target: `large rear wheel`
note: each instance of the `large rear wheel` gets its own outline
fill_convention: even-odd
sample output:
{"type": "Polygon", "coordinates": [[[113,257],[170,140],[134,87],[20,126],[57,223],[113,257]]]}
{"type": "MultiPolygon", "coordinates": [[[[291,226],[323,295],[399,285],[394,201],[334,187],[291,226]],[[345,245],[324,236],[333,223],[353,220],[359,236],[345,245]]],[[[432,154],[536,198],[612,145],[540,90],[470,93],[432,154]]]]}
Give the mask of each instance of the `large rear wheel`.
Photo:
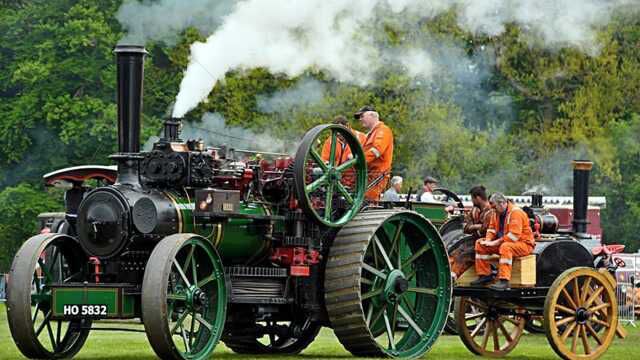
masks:
{"type": "Polygon", "coordinates": [[[86,257],[75,240],[70,236],[54,233],[34,236],[27,240],[17,252],[10,270],[7,295],[7,312],[9,327],[15,343],[24,356],[30,358],[72,358],[83,346],[90,331],[91,320],[79,319],[67,321],[52,319],[52,285],[83,280],[83,269],[86,257]]]}
{"type": "Polygon", "coordinates": [[[214,349],[221,336],[226,316],[226,291],[223,265],[216,251],[206,239],[194,234],[176,234],[164,238],[154,249],[147,264],[144,276],[142,290],[142,312],[144,325],[150,344],[158,356],[163,359],[207,359],[214,349]]]}
{"type": "Polygon", "coordinates": [[[438,233],[428,220],[415,212],[403,210],[365,211],[340,230],[330,250],[325,279],[325,302],[333,329],[340,342],[353,354],[359,356],[418,357],[427,352],[441,333],[447,318],[451,297],[451,279],[446,251],[438,233]]]}

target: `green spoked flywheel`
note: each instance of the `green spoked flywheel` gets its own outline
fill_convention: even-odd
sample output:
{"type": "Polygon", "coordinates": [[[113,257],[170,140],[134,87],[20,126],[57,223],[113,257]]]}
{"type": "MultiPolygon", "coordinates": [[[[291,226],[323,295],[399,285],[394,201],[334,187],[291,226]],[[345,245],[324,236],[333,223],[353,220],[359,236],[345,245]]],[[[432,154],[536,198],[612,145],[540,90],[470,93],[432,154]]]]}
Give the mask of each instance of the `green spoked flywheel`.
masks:
{"type": "Polygon", "coordinates": [[[449,265],[445,247],[436,230],[428,220],[415,212],[404,210],[374,210],[360,213],[348,224],[340,230],[331,247],[325,277],[325,302],[334,332],[340,341],[352,354],[360,356],[418,357],[428,351],[440,334],[445,324],[450,306],[452,289],[449,265]]]}
{"type": "Polygon", "coordinates": [[[150,344],[159,357],[165,359],[206,359],[214,349],[221,336],[226,316],[227,299],[223,265],[216,251],[207,240],[195,234],[176,234],[164,238],[155,248],[147,264],[144,276],[142,290],[142,312],[144,325],[150,344]]]}
{"type": "Polygon", "coordinates": [[[303,138],[296,152],[294,167],[296,190],[296,194],[302,208],[313,218],[324,225],[332,227],[342,226],[351,220],[358,212],[363,201],[367,183],[366,162],[361,145],[351,130],[343,126],[333,124],[331,125],[319,125],[308,131],[303,138]]]}

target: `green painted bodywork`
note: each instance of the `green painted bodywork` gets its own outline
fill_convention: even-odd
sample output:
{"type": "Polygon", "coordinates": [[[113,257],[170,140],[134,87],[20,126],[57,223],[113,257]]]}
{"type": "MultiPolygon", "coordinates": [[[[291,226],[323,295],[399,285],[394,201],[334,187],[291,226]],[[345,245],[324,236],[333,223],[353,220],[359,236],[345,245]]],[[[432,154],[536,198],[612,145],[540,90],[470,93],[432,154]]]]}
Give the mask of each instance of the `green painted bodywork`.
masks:
{"type": "Polygon", "coordinates": [[[272,226],[271,222],[260,218],[268,215],[269,211],[265,205],[258,203],[249,203],[241,202],[236,216],[232,214],[226,219],[221,219],[217,222],[199,223],[193,215],[194,204],[189,197],[174,193],[169,193],[168,196],[174,200],[181,215],[182,226],[180,230],[184,233],[194,233],[202,236],[209,240],[216,248],[225,263],[238,263],[247,264],[263,258],[269,248],[269,241],[267,235],[271,232],[272,226]]]}
{"type": "Polygon", "coordinates": [[[135,296],[124,295],[120,288],[114,287],[57,287],[53,288],[52,301],[53,301],[52,308],[53,312],[52,314],[53,318],[64,317],[64,305],[107,305],[107,315],[99,317],[108,318],[125,318],[134,316],[135,302],[135,296]]]}
{"type": "Polygon", "coordinates": [[[410,205],[412,210],[414,210],[428,219],[437,227],[443,224],[448,218],[448,214],[445,210],[445,204],[441,203],[415,202],[411,202],[410,205]]]}

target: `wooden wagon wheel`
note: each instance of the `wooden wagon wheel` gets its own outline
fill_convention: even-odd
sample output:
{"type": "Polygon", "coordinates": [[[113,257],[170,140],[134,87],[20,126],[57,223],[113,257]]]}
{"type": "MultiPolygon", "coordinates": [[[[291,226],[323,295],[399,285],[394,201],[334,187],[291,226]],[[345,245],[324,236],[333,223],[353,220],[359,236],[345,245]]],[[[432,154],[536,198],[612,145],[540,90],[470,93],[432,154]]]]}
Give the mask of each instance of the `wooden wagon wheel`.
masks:
{"type": "Polygon", "coordinates": [[[572,360],[577,359],[597,359],[608,349],[615,335],[618,319],[618,311],[614,288],[604,275],[590,267],[567,269],[553,283],[546,298],[544,311],[546,336],[550,344],[556,353],[564,359],[572,360]]]}
{"type": "Polygon", "coordinates": [[[455,314],[457,329],[460,337],[465,346],[474,354],[486,357],[503,357],[514,349],[523,333],[526,320],[524,315],[509,310],[496,307],[493,303],[480,300],[475,298],[458,297],[455,304],[455,314]]]}

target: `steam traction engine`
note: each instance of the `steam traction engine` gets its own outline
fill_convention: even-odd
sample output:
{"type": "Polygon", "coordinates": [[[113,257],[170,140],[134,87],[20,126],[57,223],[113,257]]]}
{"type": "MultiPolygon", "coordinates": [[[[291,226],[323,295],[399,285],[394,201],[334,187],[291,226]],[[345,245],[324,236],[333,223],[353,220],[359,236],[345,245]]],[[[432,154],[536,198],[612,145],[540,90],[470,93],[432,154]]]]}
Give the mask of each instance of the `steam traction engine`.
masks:
{"type": "Polygon", "coordinates": [[[230,149],[206,147],[201,141],[179,139],[179,119],[166,120],[163,137],[147,152],[140,152],[140,120],[145,49],[135,46],[117,46],[119,152],[112,156],[118,168],[87,166],[59,170],[44,177],[47,184],[65,188],[66,214],[50,221],[42,233],[27,240],[19,250],[11,267],[7,306],[11,334],[21,352],[29,358],[57,358],[74,356],[82,347],[90,331],[112,329],[99,326],[103,319],[141,319],[151,346],[159,357],[169,359],[203,359],[209,356],[220,339],[236,353],[298,353],[311,343],[322,326],[331,326],[341,343],[356,356],[419,357],[431,347],[443,328],[451,300],[451,279],[446,251],[437,230],[424,216],[410,210],[373,208],[362,205],[366,186],[366,166],[362,149],[350,130],[337,125],[318,125],[304,136],[294,158],[282,157],[270,160],[257,154],[240,156],[230,149]],[[330,159],[320,159],[320,146],[329,138],[334,145],[340,137],[349,147],[354,157],[342,164],[334,163],[336,146],[332,146],[330,159]]]}

